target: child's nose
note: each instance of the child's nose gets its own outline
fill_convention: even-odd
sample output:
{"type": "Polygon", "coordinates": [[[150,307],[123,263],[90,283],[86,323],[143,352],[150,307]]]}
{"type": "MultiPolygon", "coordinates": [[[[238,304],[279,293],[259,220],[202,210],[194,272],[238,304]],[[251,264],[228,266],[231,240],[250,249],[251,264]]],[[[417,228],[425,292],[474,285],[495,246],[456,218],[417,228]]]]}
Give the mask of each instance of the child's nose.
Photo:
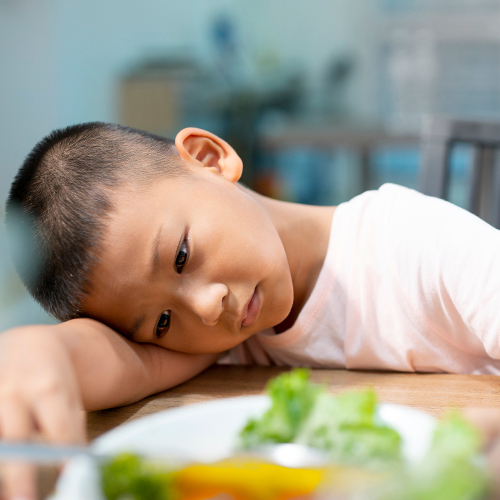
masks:
{"type": "Polygon", "coordinates": [[[201,319],[205,325],[210,326],[216,325],[224,309],[224,299],[228,293],[228,289],[224,284],[218,283],[213,283],[202,286],[197,286],[192,290],[191,299],[191,305],[193,310],[201,319]]]}

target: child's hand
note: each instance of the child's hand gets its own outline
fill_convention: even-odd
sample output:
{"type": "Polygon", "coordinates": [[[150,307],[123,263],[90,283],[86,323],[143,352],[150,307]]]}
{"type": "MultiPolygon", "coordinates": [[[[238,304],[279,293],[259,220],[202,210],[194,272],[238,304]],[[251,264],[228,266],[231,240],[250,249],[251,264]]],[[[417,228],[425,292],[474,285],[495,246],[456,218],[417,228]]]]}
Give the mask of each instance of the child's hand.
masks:
{"type": "MultiPolygon", "coordinates": [[[[85,439],[85,415],[83,410],[95,410],[128,404],[186,381],[215,362],[219,354],[185,354],[171,351],[155,345],[131,342],[104,325],[91,319],[79,318],[58,325],[22,327],[0,334],[0,437],[6,440],[25,441],[40,433],[45,440],[54,443],[82,443],[85,439]]],[[[3,483],[8,499],[19,498],[30,500],[34,497],[34,472],[29,467],[9,465],[3,474],[3,483]]]]}
{"type": "MultiPolygon", "coordinates": [[[[40,434],[43,439],[53,443],[83,443],[85,439],[85,414],[83,410],[77,381],[69,353],[57,336],[53,333],[55,326],[32,326],[15,329],[0,334],[0,438],[7,441],[28,441],[40,434]]],[[[29,465],[9,463],[2,466],[2,493],[6,499],[22,499],[30,500],[36,498],[35,483],[35,469],[29,465]]]]}

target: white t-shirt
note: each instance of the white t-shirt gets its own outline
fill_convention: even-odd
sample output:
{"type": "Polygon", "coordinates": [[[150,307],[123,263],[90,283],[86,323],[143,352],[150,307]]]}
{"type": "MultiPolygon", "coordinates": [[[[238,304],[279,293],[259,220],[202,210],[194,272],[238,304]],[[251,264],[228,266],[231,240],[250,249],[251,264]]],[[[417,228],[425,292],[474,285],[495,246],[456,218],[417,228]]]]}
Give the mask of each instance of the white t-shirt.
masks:
{"type": "Polygon", "coordinates": [[[280,334],[271,329],[258,333],[229,351],[223,362],[267,365],[433,372],[500,374],[500,232],[470,213],[442,200],[430,197],[400,186],[386,184],[376,191],[369,191],[339,206],[334,215],[326,258],[315,287],[292,328],[280,334]]]}

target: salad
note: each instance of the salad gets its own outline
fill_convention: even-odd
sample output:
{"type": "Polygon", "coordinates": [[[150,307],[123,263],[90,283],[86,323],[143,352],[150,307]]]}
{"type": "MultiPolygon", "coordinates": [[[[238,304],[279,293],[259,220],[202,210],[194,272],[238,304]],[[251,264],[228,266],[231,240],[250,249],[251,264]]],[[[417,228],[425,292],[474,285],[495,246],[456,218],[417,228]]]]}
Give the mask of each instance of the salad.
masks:
{"type": "MultiPolygon", "coordinates": [[[[333,395],[324,387],[311,382],[309,370],[296,369],[279,376],[268,383],[267,392],[271,400],[271,407],[259,418],[249,420],[240,433],[237,445],[243,451],[275,444],[294,443],[318,449],[328,457],[329,465],[323,469],[291,469],[244,456],[212,464],[194,464],[177,470],[130,454],[122,454],[101,465],[101,472],[103,492],[108,500],[181,500],[211,498],[223,491],[238,500],[268,500],[292,498],[314,498],[310,494],[329,477],[352,477],[354,482],[362,482],[367,478],[368,487],[356,492],[356,500],[478,500],[488,496],[489,480],[481,463],[480,452],[481,440],[478,430],[470,424],[457,412],[451,413],[438,423],[431,445],[425,457],[417,463],[407,463],[401,451],[402,440],[397,432],[383,423],[377,416],[377,399],[374,390],[368,389],[333,395]]],[[[344,492],[343,498],[353,498],[344,492]]]]}
{"type": "Polygon", "coordinates": [[[401,438],[397,432],[378,421],[376,414],[376,396],[373,389],[348,392],[335,396],[329,393],[326,388],[311,382],[308,369],[297,369],[277,377],[268,384],[267,391],[272,401],[270,409],[260,418],[250,420],[240,434],[242,447],[249,448],[264,444],[292,442],[310,446],[325,451],[333,463],[345,465],[356,465],[370,469],[390,471],[388,478],[377,492],[371,492],[369,497],[384,500],[469,500],[484,498],[488,491],[488,479],[480,460],[481,437],[478,430],[463,418],[459,412],[453,412],[439,422],[434,434],[432,443],[425,457],[416,464],[407,464],[401,453],[401,438]]]}

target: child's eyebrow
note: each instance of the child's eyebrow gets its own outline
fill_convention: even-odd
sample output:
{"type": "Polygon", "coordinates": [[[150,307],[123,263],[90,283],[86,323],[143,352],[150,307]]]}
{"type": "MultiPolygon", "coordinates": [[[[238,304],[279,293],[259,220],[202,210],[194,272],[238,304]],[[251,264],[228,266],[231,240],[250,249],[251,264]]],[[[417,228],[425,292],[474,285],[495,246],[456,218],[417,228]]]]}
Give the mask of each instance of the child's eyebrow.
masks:
{"type": "Polygon", "coordinates": [[[158,231],[153,243],[152,251],[151,266],[150,265],[151,271],[150,269],[151,276],[154,276],[156,273],[160,263],[159,248],[160,241],[162,232],[163,226],[161,226],[158,231]]]}

